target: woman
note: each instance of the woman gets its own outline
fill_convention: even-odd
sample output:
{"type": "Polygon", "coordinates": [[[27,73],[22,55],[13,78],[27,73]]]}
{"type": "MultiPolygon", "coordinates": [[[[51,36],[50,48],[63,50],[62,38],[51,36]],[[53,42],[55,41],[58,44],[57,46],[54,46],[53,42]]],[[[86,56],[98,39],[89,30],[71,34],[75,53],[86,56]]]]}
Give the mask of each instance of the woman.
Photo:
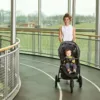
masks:
{"type": "Polygon", "coordinates": [[[70,24],[72,17],[67,13],[66,13],[63,18],[64,24],[65,25],[61,27],[59,31],[59,40],[60,42],[65,41],[74,41],[74,43],[76,38],[75,35],[75,28],[71,25],[70,24]]]}

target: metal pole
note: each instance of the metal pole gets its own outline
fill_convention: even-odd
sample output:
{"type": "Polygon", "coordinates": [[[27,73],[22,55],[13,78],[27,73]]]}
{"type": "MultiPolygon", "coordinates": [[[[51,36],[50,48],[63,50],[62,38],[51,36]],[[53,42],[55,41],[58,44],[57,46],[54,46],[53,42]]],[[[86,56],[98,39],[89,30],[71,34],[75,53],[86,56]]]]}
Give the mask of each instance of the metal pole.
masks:
{"type": "Polygon", "coordinates": [[[16,0],[11,0],[11,44],[14,44],[16,41],[16,0]]]}
{"type": "MultiPolygon", "coordinates": [[[[96,0],[96,35],[100,35],[100,0],[96,0]]],[[[99,62],[100,56],[100,54],[99,49],[100,49],[99,45],[99,41],[96,41],[95,44],[95,63],[99,65],[100,66],[99,62]]],[[[97,39],[98,39],[98,38],[97,37],[97,39]]]]}
{"type": "MultiPolygon", "coordinates": [[[[19,77],[20,79],[19,70],[19,45],[18,46],[18,50],[16,51],[17,53],[16,57],[17,59],[17,64],[18,66],[16,66],[17,68],[17,84],[19,84],[19,77]]],[[[16,69],[16,68],[15,68],[15,69],[16,69]]]]}
{"type": "Polygon", "coordinates": [[[71,14],[71,0],[68,0],[68,13],[71,14]]]}
{"type": "MultiPolygon", "coordinates": [[[[38,29],[41,28],[41,0],[38,0],[38,29]]],[[[41,51],[41,35],[39,31],[38,33],[38,50],[39,54],[41,51]]]]}
{"type": "Polygon", "coordinates": [[[38,0],[38,28],[41,27],[41,0],[38,0]]]}
{"type": "Polygon", "coordinates": [[[53,50],[54,40],[53,42],[54,38],[53,33],[51,33],[50,36],[50,54],[53,59],[53,50]]]}
{"type": "MultiPolygon", "coordinates": [[[[2,48],[2,36],[0,36],[0,48],[2,48]]],[[[1,52],[0,51],[0,53],[1,53],[1,52]]]]}
{"type": "Polygon", "coordinates": [[[36,54],[35,53],[35,33],[36,32],[32,33],[32,53],[36,54]]]}
{"type": "Polygon", "coordinates": [[[73,0],[72,9],[72,25],[75,26],[75,18],[76,6],[76,0],[73,0]]]}
{"type": "Polygon", "coordinates": [[[91,42],[92,42],[91,37],[89,37],[88,42],[88,47],[87,60],[89,66],[91,62],[92,49],[91,42]]]}

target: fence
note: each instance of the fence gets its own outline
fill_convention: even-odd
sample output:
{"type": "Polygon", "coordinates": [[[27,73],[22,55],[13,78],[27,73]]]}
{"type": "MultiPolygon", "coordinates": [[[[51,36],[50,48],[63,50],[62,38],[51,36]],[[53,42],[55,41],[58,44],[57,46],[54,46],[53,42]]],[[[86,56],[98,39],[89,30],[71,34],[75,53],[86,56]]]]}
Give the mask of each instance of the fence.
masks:
{"type": "MultiPolygon", "coordinates": [[[[20,38],[21,43],[20,46],[20,53],[25,53],[43,56],[49,57],[58,58],[58,48],[60,44],[60,42],[58,40],[58,30],[56,29],[39,29],[33,28],[35,29],[31,28],[18,28],[16,29],[17,31],[17,37],[20,38]]],[[[77,34],[76,36],[77,40],[76,38],[76,43],[77,43],[81,51],[81,53],[80,60],[82,64],[88,65],[93,67],[98,68],[100,69],[100,51],[99,53],[100,49],[100,36],[96,36],[94,32],[96,31],[93,29],[76,29],[76,34],[77,34]]],[[[11,30],[8,28],[1,28],[0,30],[3,32],[8,32],[11,30]]]]}
{"type": "Polygon", "coordinates": [[[0,45],[2,48],[0,50],[0,100],[12,100],[19,90],[20,88],[21,82],[20,84],[19,69],[19,46],[20,40],[19,42],[18,38],[16,44],[8,46],[10,43],[10,39],[9,37],[9,36],[0,35],[1,37],[0,42],[1,40],[0,44],[2,45],[0,45]],[[4,42],[3,41],[7,42],[9,44],[4,45],[4,42]],[[7,38],[5,37],[9,38],[9,39],[5,39],[3,38],[7,38]]]}

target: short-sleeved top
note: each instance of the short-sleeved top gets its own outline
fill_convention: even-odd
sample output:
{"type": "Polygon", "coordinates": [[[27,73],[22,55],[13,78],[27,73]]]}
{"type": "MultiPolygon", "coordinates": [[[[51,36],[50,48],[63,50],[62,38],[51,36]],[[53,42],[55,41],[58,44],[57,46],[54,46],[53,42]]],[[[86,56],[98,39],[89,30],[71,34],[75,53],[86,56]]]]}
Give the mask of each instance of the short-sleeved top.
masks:
{"type": "Polygon", "coordinates": [[[62,26],[62,32],[63,36],[61,37],[63,37],[63,41],[72,41],[73,39],[73,26],[71,25],[67,25],[69,26],[62,26]]]}

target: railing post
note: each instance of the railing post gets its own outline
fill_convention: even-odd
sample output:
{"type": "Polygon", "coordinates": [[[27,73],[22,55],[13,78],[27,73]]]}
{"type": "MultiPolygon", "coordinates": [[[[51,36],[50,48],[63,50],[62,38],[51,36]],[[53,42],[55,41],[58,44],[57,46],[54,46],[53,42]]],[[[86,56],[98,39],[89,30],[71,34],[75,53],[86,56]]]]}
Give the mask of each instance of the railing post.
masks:
{"type": "Polygon", "coordinates": [[[52,58],[53,56],[53,43],[54,45],[53,33],[51,33],[50,38],[51,36],[50,41],[50,52],[52,58]]]}
{"type": "Polygon", "coordinates": [[[0,34],[0,48],[2,48],[2,36],[0,34]]]}
{"type": "MultiPolygon", "coordinates": [[[[2,36],[0,34],[0,48],[2,48],[2,36]]],[[[1,56],[1,51],[0,54],[1,56]]],[[[1,58],[0,60],[1,62],[1,58]]]]}
{"type": "Polygon", "coordinates": [[[20,79],[19,72],[19,44],[18,46],[18,50],[15,52],[17,52],[16,56],[17,60],[16,63],[17,61],[17,67],[16,65],[17,69],[17,84],[19,84],[19,77],[20,79]]]}
{"type": "Polygon", "coordinates": [[[6,97],[8,93],[8,51],[5,51],[5,56],[6,54],[5,59],[5,75],[4,88],[4,97],[6,97]]]}
{"type": "Polygon", "coordinates": [[[13,60],[12,58],[12,64],[11,69],[12,73],[11,71],[12,75],[12,87],[14,87],[15,83],[14,76],[15,78],[15,72],[14,70],[15,68],[14,69],[15,65],[16,60],[15,62],[15,56],[16,56],[14,52],[12,55],[13,60]]]}
{"type": "Polygon", "coordinates": [[[38,33],[38,52],[41,56],[41,33],[38,33]]]}
{"type": "MultiPolygon", "coordinates": [[[[99,56],[98,54],[99,57],[99,61],[100,59],[100,39],[98,39],[99,49],[99,56]]],[[[100,69],[100,60],[99,62],[99,66],[98,66],[100,69]]]]}
{"type": "Polygon", "coordinates": [[[88,52],[87,57],[88,65],[90,65],[91,61],[92,48],[91,43],[91,37],[89,37],[88,42],[88,52]]]}
{"type": "Polygon", "coordinates": [[[33,32],[32,37],[32,53],[36,54],[35,53],[35,34],[33,32]]]}

